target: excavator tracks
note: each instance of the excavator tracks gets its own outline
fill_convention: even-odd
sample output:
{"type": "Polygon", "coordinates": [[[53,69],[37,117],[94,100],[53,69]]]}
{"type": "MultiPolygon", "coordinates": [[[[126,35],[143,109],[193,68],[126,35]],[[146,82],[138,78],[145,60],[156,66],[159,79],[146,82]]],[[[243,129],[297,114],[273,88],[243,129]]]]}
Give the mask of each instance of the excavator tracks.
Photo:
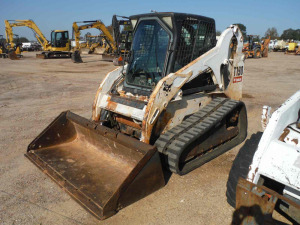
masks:
{"type": "MultiPolygon", "coordinates": [[[[209,104],[185,120],[180,124],[161,135],[155,144],[160,152],[164,155],[169,169],[171,172],[183,175],[197,168],[203,164],[222,154],[241,142],[246,138],[247,132],[247,118],[245,105],[242,102],[219,97],[213,99],[209,104]],[[233,112],[238,112],[237,134],[233,137],[227,138],[221,137],[218,145],[203,152],[187,162],[182,162],[182,157],[185,151],[193,146],[195,146],[198,141],[205,136],[212,136],[215,128],[220,127],[229,116],[233,116],[233,112]]],[[[220,135],[223,135],[222,130],[220,135]]],[[[197,147],[202,144],[200,143],[197,147]]],[[[219,138],[217,137],[212,139],[219,138]]]]}

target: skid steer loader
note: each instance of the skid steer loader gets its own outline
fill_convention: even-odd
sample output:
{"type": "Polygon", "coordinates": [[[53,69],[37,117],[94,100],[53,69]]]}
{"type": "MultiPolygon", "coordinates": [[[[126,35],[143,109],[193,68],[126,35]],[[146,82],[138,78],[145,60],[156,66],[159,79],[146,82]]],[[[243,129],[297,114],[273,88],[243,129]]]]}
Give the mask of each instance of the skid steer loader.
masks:
{"type": "Polygon", "coordinates": [[[243,41],[242,34],[237,26],[231,26],[224,31],[216,44],[215,20],[197,15],[178,13],[152,13],[131,16],[130,19],[134,29],[132,46],[128,63],[108,73],[100,85],[93,104],[91,121],[69,111],[61,113],[28,147],[26,156],[57,183],[86,209],[99,219],[104,219],[111,216],[124,207],[152,193],[165,185],[165,171],[169,170],[180,175],[186,174],[242,142],[247,135],[247,118],[245,105],[241,101],[244,64],[244,57],[242,53],[243,41]]]}
{"type": "MultiPolygon", "coordinates": [[[[233,164],[228,178],[226,195],[228,203],[236,209],[234,220],[236,220],[234,224],[276,224],[276,222],[272,217],[274,209],[284,216],[294,224],[300,224],[300,145],[299,141],[300,137],[300,89],[296,93],[287,100],[271,115],[271,107],[264,106],[262,116],[262,126],[265,130],[260,139],[257,148],[253,148],[253,143],[250,149],[241,148],[233,164]]],[[[252,138],[245,143],[249,142],[255,139],[252,138]]]]}

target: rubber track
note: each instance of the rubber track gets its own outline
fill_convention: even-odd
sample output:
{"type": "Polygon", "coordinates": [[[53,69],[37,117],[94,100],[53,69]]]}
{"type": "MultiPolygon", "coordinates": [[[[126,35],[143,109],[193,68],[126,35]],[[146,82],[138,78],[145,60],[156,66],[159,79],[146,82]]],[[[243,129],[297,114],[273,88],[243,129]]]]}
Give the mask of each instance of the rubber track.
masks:
{"type": "Polygon", "coordinates": [[[194,141],[200,138],[204,134],[217,124],[230,112],[241,102],[225,98],[214,98],[211,102],[202,109],[192,115],[187,119],[180,124],[161,135],[155,144],[160,152],[167,156],[169,170],[175,173],[180,174],[184,174],[179,168],[179,163],[180,157],[184,149],[188,146],[194,141]]]}

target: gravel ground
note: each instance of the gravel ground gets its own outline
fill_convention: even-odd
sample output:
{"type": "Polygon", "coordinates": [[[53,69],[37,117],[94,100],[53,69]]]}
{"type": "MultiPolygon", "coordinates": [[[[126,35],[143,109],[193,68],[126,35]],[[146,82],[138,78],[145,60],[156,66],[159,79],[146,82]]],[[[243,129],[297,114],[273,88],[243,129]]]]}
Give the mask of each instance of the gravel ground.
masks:
{"type": "MultiPolygon", "coordinates": [[[[127,207],[112,217],[102,222],[96,219],[88,213],[28,160],[24,156],[28,144],[61,112],[65,110],[70,110],[86,118],[90,118],[92,103],[99,84],[107,72],[115,68],[110,62],[99,61],[99,56],[93,55],[87,55],[82,59],[87,63],[79,64],[73,64],[70,59],[59,59],[43,60],[35,58],[35,53],[24,53],[24,58],[17,61],[6,59],[0,59],[0,215],[0,224],[146,224],[231,224],[233,209],[226,203],[226,184],[231,164],[242,144],[183,177],[172,175],[166,186],[153,194],[127,207]]],[[[261,131],[260,121],[262,105],[267,104],[276,108],[290,96],[299,89],[300,71],[299,63],[300,57],[281,53],[270,53],[268,58],[254,59],[247,59],[245,63],[243,99],[247,106],[249,123],[248,132],[248,139],[253,134],[261,131]]]]}

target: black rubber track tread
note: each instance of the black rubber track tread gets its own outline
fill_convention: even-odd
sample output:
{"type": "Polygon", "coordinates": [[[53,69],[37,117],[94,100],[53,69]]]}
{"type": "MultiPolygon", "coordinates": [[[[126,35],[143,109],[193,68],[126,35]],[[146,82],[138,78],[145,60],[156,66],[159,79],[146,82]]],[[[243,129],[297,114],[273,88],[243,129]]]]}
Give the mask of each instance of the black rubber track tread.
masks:
{"type": "Polygon", "coordinates": [[[211,101],[208,105],[203,108],[205,110],[201,110],[197,112],[184,121],[180,124],[161,135],[157,141],[156,140],[155,144],[157,147],[159,152],[164,153],[165,153],[167,146],[180,134],[195,124],[196,123],[189,122],[188,119],[193,120],[194,118],[198,121],[206,117],[209,111],[208,109],[212,110],[216,105],[221,104],[219,103],[228,99],[222,98],[217,98],[213,100],[215,101],[211,101]],[[213,108],[211,107],[214,106],[213,108]]]}
{"type": "Polygon", "coordinates": [[[227,189],[226,191],[227,201],[231,206],[235,208],[236,204],[236,189],[239,177],[246,179],[247,176],[249,171],[249,167],[251,164],[259,141],[261,136],[261,133],[256,133],[258,134],[253,134],[250,139],[248,139],[238,153],[236,157],[233,162],[229,175],[227,183],[227,189]]]}
{"type": "MultiPolygon", "coordinates": [[[[168,169],[174,173],[182,175],[188,172],[180,171],[179,166],[179,160],[184,148],[203,135],[207,131],[218,123],[232,110],[241,102],[224,98],[215,98],[206,106],[194,114],[177,126],[168,131],[164,134],[157,140],[155,144],[160,152],[167,156],[167,163],[168,169]]],[[[207,156],[205,157],[200,157],[206,162],[211,159],[207,156]]],[[[212,154],[212,158],[216,157],[217,155],[212,154]]]]}

